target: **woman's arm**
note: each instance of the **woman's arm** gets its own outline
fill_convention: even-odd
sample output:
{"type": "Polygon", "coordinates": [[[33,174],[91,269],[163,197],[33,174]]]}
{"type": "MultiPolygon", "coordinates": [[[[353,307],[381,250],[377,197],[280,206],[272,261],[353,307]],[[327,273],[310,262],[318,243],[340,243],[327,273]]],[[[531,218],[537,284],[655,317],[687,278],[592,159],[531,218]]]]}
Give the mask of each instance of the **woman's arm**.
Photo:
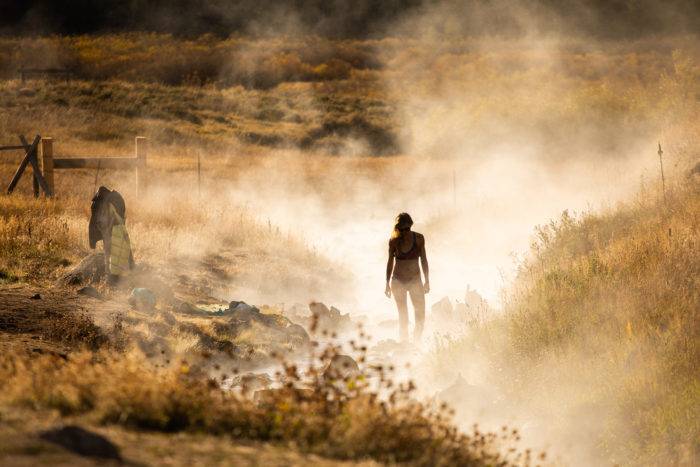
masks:
{"type": "Polygon", "coordinates": [[[386,279],[385,294],[387,297],[391,297],[390,281],[393,270],[394,262],[394,258],[392,245],[390,241],[389,246],[388,257],[386,269],[386,279]]]}
{"type": "Polygon", "coordinates": [[[425,238],[426,237],[422,236],[422,244],[420,250],[420,258],[421,268],[423,272],[424,278],[424,292],[427,293],[430,291],[429,270],[429,266],[427,258],[426,250],[425,245],[425,238]]]}

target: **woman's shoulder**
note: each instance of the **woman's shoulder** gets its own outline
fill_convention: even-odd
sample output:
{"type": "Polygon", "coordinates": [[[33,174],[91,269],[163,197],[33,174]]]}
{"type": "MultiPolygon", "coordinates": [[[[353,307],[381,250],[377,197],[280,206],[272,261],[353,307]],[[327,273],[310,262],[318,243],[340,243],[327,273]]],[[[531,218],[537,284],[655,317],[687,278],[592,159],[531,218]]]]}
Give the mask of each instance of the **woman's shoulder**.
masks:
{"type": "Polygon", "coordinates": [[[419,244],[423,244],[425,242],[425,238],[423,234],[416,232],[414,232],[416,239],[416,240],[419,244]]]}

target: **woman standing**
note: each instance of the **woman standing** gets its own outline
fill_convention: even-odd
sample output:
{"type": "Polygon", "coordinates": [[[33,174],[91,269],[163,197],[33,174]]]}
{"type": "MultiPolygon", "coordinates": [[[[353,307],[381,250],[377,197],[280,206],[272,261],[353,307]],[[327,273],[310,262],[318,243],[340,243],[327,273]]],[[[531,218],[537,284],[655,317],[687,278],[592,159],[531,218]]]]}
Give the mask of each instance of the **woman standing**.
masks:
{"type": "Polygon", "coordinates": [[[420,341],[423,329],[425,317],[425,294],[430,291],[429,278],[429,270],[425,247],[425,240],[423,235],[412,231],[413,220],[409,214],[401,213],[396,218],[393,232],[389,241],[389,253],[386,270],[386,286],[385,293],[388,298],[393,294],[399,314],[400,337],[402,341],[408,341],[408,322],[407,295],[409,295],[414,309],[415,319],[414,341],[420,341]],[[424,283],[421,279],[421,268],[423,272],[424,283]]]}

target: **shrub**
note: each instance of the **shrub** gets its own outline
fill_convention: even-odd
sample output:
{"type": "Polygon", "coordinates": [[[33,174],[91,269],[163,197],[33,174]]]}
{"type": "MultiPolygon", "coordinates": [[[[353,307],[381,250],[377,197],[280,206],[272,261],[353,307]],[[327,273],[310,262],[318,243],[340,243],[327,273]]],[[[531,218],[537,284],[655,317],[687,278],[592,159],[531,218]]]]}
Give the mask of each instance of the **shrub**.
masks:
{"type": "Polygon", "coordinates": [[[408,462],[424,465],[496,465],[529,464],[531,454],[509,451],[505,454],[498,453],[499,442],[512,442],[518,433],[481,433],[476,427],[469,435],[461,433],[450,423],[447,407],[436,408],[414,401],[410,396],[415,388],[410,382],[394,387],[385,368],[368,368],[364,375],[337,380],[323,375],[321,368],[330,361],[334,349],[329,349],[318,356],[304,374],[293,364],[284,364],[280,378],[283,382],[282,388],[266,391],[267,396],[258,403],[235,392],[222,390],[217,381],[197,376],[185,360],[167,367],[155,367],[137,350],[124,354],[101,352],[94,354],[88,352],[74,353],[66,360],[48,356],[32,359],[25,356],[4,354],[0,358],[0,403],[37,409],[56,409],[66,416],[85,416],[101,423],[118,424],[133,428],[171,432],[183,430],[231,435],[238,438],[292,443],[303,450],[341,459],[371,458],[383,462],[408,462]],[[370,390],[370,381],[381,381],[380,387],[370,390]]]}

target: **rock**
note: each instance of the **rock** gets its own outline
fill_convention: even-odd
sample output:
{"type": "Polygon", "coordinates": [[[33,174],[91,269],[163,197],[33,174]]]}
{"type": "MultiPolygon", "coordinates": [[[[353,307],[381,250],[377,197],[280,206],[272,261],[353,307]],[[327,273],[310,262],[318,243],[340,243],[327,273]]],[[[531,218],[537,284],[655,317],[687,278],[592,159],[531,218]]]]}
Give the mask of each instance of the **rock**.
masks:
{"type": "Polygon", "coordinates": [[[441,323],[452,321],[453,317],[453,307],[448,297],[443,297],[441,300],[431,306],[431,312],[436,322],[441,323]]]}
{"type": "Polygon", "coordinates": [[[229,310],[232,312],[245,315],[254,314],[258,314],[260,313],[259,309],[244,302],[240,301],[231,301],[229,304],[229,310]]]}
{"type": "Polygon", "coordinates": [[[206,312],[189,303],[179,299],[173,298],[171,301],[172,311],[176,313],[192,315],[199,316],[204,316],[208,314],[206,312]]]}
{"type": "Polygon", "coordinates": [[[155,270],[144,264],[142,264],[134,270],[133,269],[129,275],[125,276],[130,287],[135,288],[145,288],[150,290],[158,297],[165,302],[170,302],[174,297],[172,289],[165,280],[160,277],[155,270]]]}
{"type": "Polygon", "coordinates": [[[348,314],[342,314],[340,310],[332,306],[329,308],[324,304],[320,302],[312,302],[308,305],[312,315],[309,328],[312,333],[324,332],[344,332],[350,330],[352,326],[352,322],[348,314]]]}
{"type": "Polygon", "coordinates": [[[105,266],[103,253],[95,253],[87,256],[81,260],[79,264],[72,268],[68,273],[61,277],[60,282],[64,285],[79,285],[97,283],[105,276],[105,266]]]}
{"type": "Polygon", "coordinates": [[[88,296],[94,298],[102,300],[103,298],[99,291],[97,291],[94,287],[90,286],[86,286],[81,288],[77,290],[77,294],[82,295],[88,296]]]}
{"type": "Polygon", "coordinates": [[[130,305],[140,311],[151,311],[155,308],[156,302],[156,297],[154,293],[150,290],[145,288],[134,288],[131,292],[128,301],[130,305]]]}
{"type": "Polygon", "coordinates": [[[163,323],[167,324],[169,326],[173,326],[177,324],[178,322],[175,316],[171,313],[167,311],[163,311],[158,314],[158,318],[163,321],[163,323]]]}
{"type": "Polygon", "coordinates": [[[226,330],[235,337],[239,337],[245,333],[245,339],[249,342],[272,347],[286,345],[295,348],[307,345],[310,341],[308,334],[302,327],[293,323],[287,318],[278,314],[265,314],[255,307],[239,301],[232,301],[223,316],[231,316],[226,327],[219,326],[220,330],[226,330]]]}
{"type": "Polygon", "coordinates": [[[41,295],[38,293],[34,294],[34,295],[30,297],[30,299],[37,300],[38,300],[42,299],[41,295]]]}
{"type": "Polygon", "coordinates": [[[240,387],[243,393],[246,394],[254,393],[258,391],[268,389],[272,383],[272,380],[268,374],[264,373],[248,373],[243,375],[239,375],[232,378],[231,383],[231,387],[240,387]]]}
{"type": "Polygon", "coordinates": [[[60,446],[70,451],[86,457],[91,457],[121,461],[121,455],[118,447],[107,438],[99,434],[88,431],[78,426],[69,425],[64,427],[45,431],[39,434],[39,437],[44,440],[60,446]]]}
{"type": "Polygon", "coordinates": [[[334,356],[333,357],[325,369],[323,374],[325,378],[334,380],[337,379],[344,379],[357,376],[360,372],[357,362],[352,358],[346,355],[339,354],[334,356]]]}
{"type": "Polygon", "coordinates": [[[309,336],[305,329],[300,325],[292,323],[288,326],[285,330],[288,336],[293,339],[295,338],[301,340],[299,341],[307,342],[310,340],[309,336]]]}
{"type": "Polygon", "coordinates": [[[309,314],[309,310],[307,306],[297,303],[286,309],[283,312],[284,316],[285,316],[293,322],[295,323],[304,325],[309,323],[311,315],[309,314]]]}

